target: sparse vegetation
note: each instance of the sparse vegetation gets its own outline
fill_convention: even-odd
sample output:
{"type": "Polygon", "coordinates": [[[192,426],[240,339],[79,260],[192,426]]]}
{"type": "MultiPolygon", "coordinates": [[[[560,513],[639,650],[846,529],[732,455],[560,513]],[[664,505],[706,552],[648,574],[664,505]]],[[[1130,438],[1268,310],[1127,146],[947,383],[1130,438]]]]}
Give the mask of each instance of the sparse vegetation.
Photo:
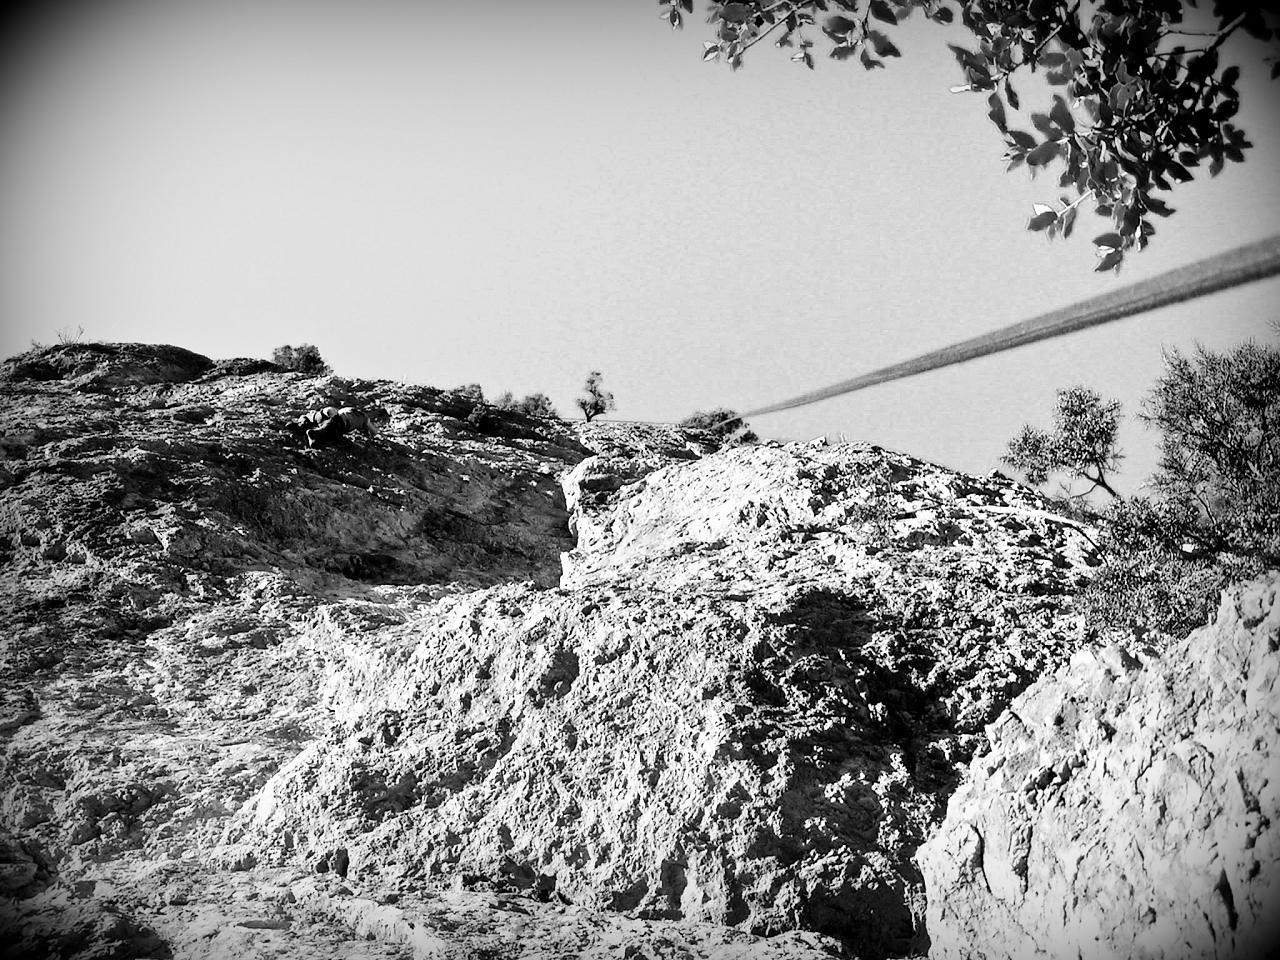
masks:
{"type": "Polygon", "coordinates": [[[601,384],[602,376],[601,371],[590,371],[584,386],[586,395],[577,399],[576,404],[582,411],[588,423],[596,417],[614,409],[616,405],[612,393],[603,389],[601,384]]]}
{"type": "Polygon", "coordinates": [[[451,392],[460,396],[478,403],[484,402],[485,398],[482,386],[478,383],[472,383],[455,387],[451,392]]]}
{"type": "Polygon", "coordinates": [[[758,442],[759,437],[733,409],[718,407],[705,411],[698,411],[680,422],[679,426],[686,429],[707,431],[728,446],[758,442]]]}
{"type": "Polygon", "coordinates": [[[543,393],[539,392],[527,395],[518,401],[511,392],[507,390],[495,401],[494,406],[499,409],[518,412],[533,416],[559,419],[559,415],[549,398],[543,393]]]}
{"type": "Polygon", "coordinates": [[[1080,609],[1088,621],[1100,627],[1126,630],[1141,629],[1158,631],[1169,636],[1182,636],[1204,622],[1216,606],[1220,592],[1229,584],[1260,572],[1261,563],[1236,553],[1205,553],[1197,549],[1194,517],[1177,504],[1144,498],[1114,502],[1105,520],[1102,541],[1103,563],[1080,597],[1080,609]]]}
{"type": "MultiPolygon", "coordinates": [[[[1166,356],[1166,369],[1146,401],[1142,420],[1161,431],[1162,460],[1149,485],[1156,496],[1115,500],[1101,520],[1103,564],[1080,598],[1080,609],[1097,627],[1153,630],[1178,637],[1206,620],[1223,588],[1280,560],[1280,349],[1248,343],[1221,355],[1199,347],[1191,357],[1172,350],[1166,356]]],[[[1069,469],[1088,480],[1103,476],[1112,461],[1118,405],[1105,403],[1089,391],[1059,408],[1059,421],[1051,435],[1027,427],[1011,444],[1005,461],[1025,471],[1030,481],[1042,484],[1053,469],[1069,469]]]]}
{"type": "Polygon", "coordinates": [[[271,360],[284,369],[312,376],[321,376],[331,374],[333,369],[324,361],[317,347],[307,342],[296,346],[283,345],[273,349],[271,360]]]}
{"type": "Polygon", "coordinates": [[[78,325],[73,329],[69,326],[60,328],[57,332],[58,343],[64,345],[71,345],[79,343],[83,339],[84,333],[84,329],[83,325],[78,325]]]}

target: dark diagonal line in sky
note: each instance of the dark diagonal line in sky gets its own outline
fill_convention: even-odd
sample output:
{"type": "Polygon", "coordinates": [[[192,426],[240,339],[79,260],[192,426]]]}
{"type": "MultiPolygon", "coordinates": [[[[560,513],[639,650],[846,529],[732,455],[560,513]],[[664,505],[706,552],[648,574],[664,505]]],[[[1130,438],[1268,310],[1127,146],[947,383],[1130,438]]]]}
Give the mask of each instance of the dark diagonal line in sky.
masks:
{"type": "Polygon", "coordinates": [[[738,414],[734,419],[743,419],[808,405],[830,398],[1055,337],[1280,274],[1280,235],[1188,264],[1125,287],[1047,313],[820,389],[738,414]]]}

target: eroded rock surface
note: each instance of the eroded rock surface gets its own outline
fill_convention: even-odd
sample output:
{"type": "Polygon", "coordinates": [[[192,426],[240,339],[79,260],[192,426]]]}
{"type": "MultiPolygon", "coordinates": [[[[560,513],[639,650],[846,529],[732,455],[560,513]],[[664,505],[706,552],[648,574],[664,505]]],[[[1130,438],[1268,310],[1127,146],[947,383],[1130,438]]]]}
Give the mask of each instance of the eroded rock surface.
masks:
{"type": "Polygon", "coordinates": [[[574,545],[558,476],[598,449],[624,455],[683,449],[694,441],[671,429],[630,430],[538,420],[485,408],[462,395],[400,384],[292,375],[260,360],[219,361],[164,346],[91,344],[50,348],[7,361],[0,371],[0,678],[0,923],[9,955],[29,957],[463,957],[559,948],[605,954],[620,942],[653,956],[806,957],[829,955],[817,937],[767,943],[745,932],[703,929],[604,914],[576,919],[559,940],[557,906],[526,897],[543,919],[523,922],[527,909],[483,891],[435,891],[402,924],[369,923],[367,904],[387,906],[396,890],[353,890],[308,860],[256,866],[257,857],[219,854],[217,844],[233,814],[330,724],[330,706],[320,694],[334,677],[326,639],[345,628],[376,635],[443,597],[512,581],[543,589],[559,582],[562,551],[574,545]],[[282,425],[308,408],[347,403],[384,406],[392,418],[384,435],[309,454],[298,448],[282,425]],[[433,926],[449,946],[445,953],[428,951],[403,931],[433,926]]]}
{"type": "Polygon", "coordinates": [[[1280,759],[1277,754],[1280,712],[1280,573],[1228,590],[1214,622],[1150,658],[1137,659],[1118,650],[1081,651],[1064,667],[1019,696],[990,733],[991,749],[975,762],[969,779],[952,798],[942,830],[925,846],[920,860],[926,881],[932,957],[1175,958],[1262,958],[1280,945],[1280,759]]]}
{"type": "Polygon", "coordinates": [[[285,373],[261,360],[212,361],[177,348],[99,344],[62,346],[11,360],[0,371],[0,601],[5,607],[0,708],[0,894],[16,948],[30,955],[243,957],[294,956],[799,958],[908,955],[924,950],[925,886],[915,860],[988,726],[1034,681],[1065,663],[1086,642],[1071,599],[1096,562],[1089,533],[1007,478],[967,476],[865,444],[770,444],[719,451],[706,436],[654,425],[547,421],[496,411],[459,394],[400,384],[285,373]],[[386,408],[391,424],[382,436],[306,453],[280,428],[305,409],[345,403],[386,408]]]}
{"type": "Polygon", "coordinates": [[[447,599],[371,634],[354,614],[319,643],[332,659],[327,694],[336,725],[282,770],[232,821],[231,848],[333,865],[360,883],[469,881],[643,916],[731,924],[763,934],[806,928],[838,937],[865,956],[900,955],[919,946],[924,891],[912,857],[937,817],[984,725],[1043,670],[1065,660],[1079,639],[1068,601],[1093,561],[1089,540],[1026,490],[1001,478],[972,478],[873,447],[819,443],[742,448],[692,460],[670,454],[626,458],[625,484],[599,482],[606,455],[582,462],[565,479],[576,513],[579,546],[567,555],[561,589],[514,585],[447,599]]]}

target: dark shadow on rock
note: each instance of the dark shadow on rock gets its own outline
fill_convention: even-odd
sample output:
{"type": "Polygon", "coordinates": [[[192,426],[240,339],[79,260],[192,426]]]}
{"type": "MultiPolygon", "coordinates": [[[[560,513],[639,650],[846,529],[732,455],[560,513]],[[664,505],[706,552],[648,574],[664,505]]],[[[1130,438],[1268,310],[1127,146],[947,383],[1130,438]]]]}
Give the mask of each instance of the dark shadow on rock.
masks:
{"type": "Polygon", "coordinates": [[[0,906],[0,936],[5,944],[5,956],[11,960],[48,960],[52,958],[107,960],[170,960],[174,955],[171,949],[155,931],[135,919],[117,904],[106,901],[87,901],[79,903],[46,903],[28,901],[17,905],[0,906]]]}

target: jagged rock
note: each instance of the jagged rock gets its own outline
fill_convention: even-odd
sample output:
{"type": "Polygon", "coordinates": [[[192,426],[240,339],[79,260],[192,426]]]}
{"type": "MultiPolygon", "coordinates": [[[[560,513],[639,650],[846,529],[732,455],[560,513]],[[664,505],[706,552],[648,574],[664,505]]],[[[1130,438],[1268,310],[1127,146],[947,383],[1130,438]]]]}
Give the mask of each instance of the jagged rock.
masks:
{"type": "Polygon", "coordinates": [[[1072,600],[1097,560],[1087,531],[1006,477],[971,477],[864,444],[765,444],[726,451],[680,428],[599,421],[572,424],[491,409],[464,392],[282,371],[264,361],[211,361],[175,348],[95,344],[35,351],[0,366],[0,676],[0,816],[13,843],[0,848],[0,881],[23,901],[7,918],[37,945],[61,912],[89,937],[66,948],[194,957],[403,957],[419,931],[446,943],[440,956],[548,956],[815,958],[854,948],[865,958],[922,949],[925,887],[915,860],[984,731],[1019,693],[1086,643],[1072,600]],[[302,411],[329,404],[384,407],[391,419],[384,434],[306,453],[282,426],[302,411]]]}
{"type": "Polygon", "coordinates": [[[1226,592],[1215,622],[1158,654],[1140,660],[1117,649],[1078,652],[1068,665],[1020,695],[990,731],[991,749],[973,763],[969,778],[950,801],[945,823],[919,856],[928,894],[928,924],[934,958],[1022,957],[1081,958],[1261,958],[1280,944],[1280,779],[1277,775],[1277,734],[1280,730],[1280,574],[1273,574],[1226,592]]]}
{"type": "Polygon", "coordinates": [[[322,641],[331,662],[327,692],[336,727],[292,760],[235,819],[227,840],[377,885],[384,877],[412,877],[426,884],[461,875],[506,888],[553,893],[579,905],[740,926],[765,935],[800,928],[836,935],[868,957],[907,952],[918,937],[924,891],[911,857],[933,824],[978,733],[1023,685],[1070,654],[1074,641],[1068,598],[1092,562],[1090,542],[1028,492],[1007,481],[967,477],[877,448],[800,444],[736,449],[698,460],[600,457],[582,463],[564,479],[580,531],[560,591],[515,585],[445,600],[375,634],[343,625],[322,641]],[[603,464],[626,464],[621,484],[597,482],[603,464]]]}

